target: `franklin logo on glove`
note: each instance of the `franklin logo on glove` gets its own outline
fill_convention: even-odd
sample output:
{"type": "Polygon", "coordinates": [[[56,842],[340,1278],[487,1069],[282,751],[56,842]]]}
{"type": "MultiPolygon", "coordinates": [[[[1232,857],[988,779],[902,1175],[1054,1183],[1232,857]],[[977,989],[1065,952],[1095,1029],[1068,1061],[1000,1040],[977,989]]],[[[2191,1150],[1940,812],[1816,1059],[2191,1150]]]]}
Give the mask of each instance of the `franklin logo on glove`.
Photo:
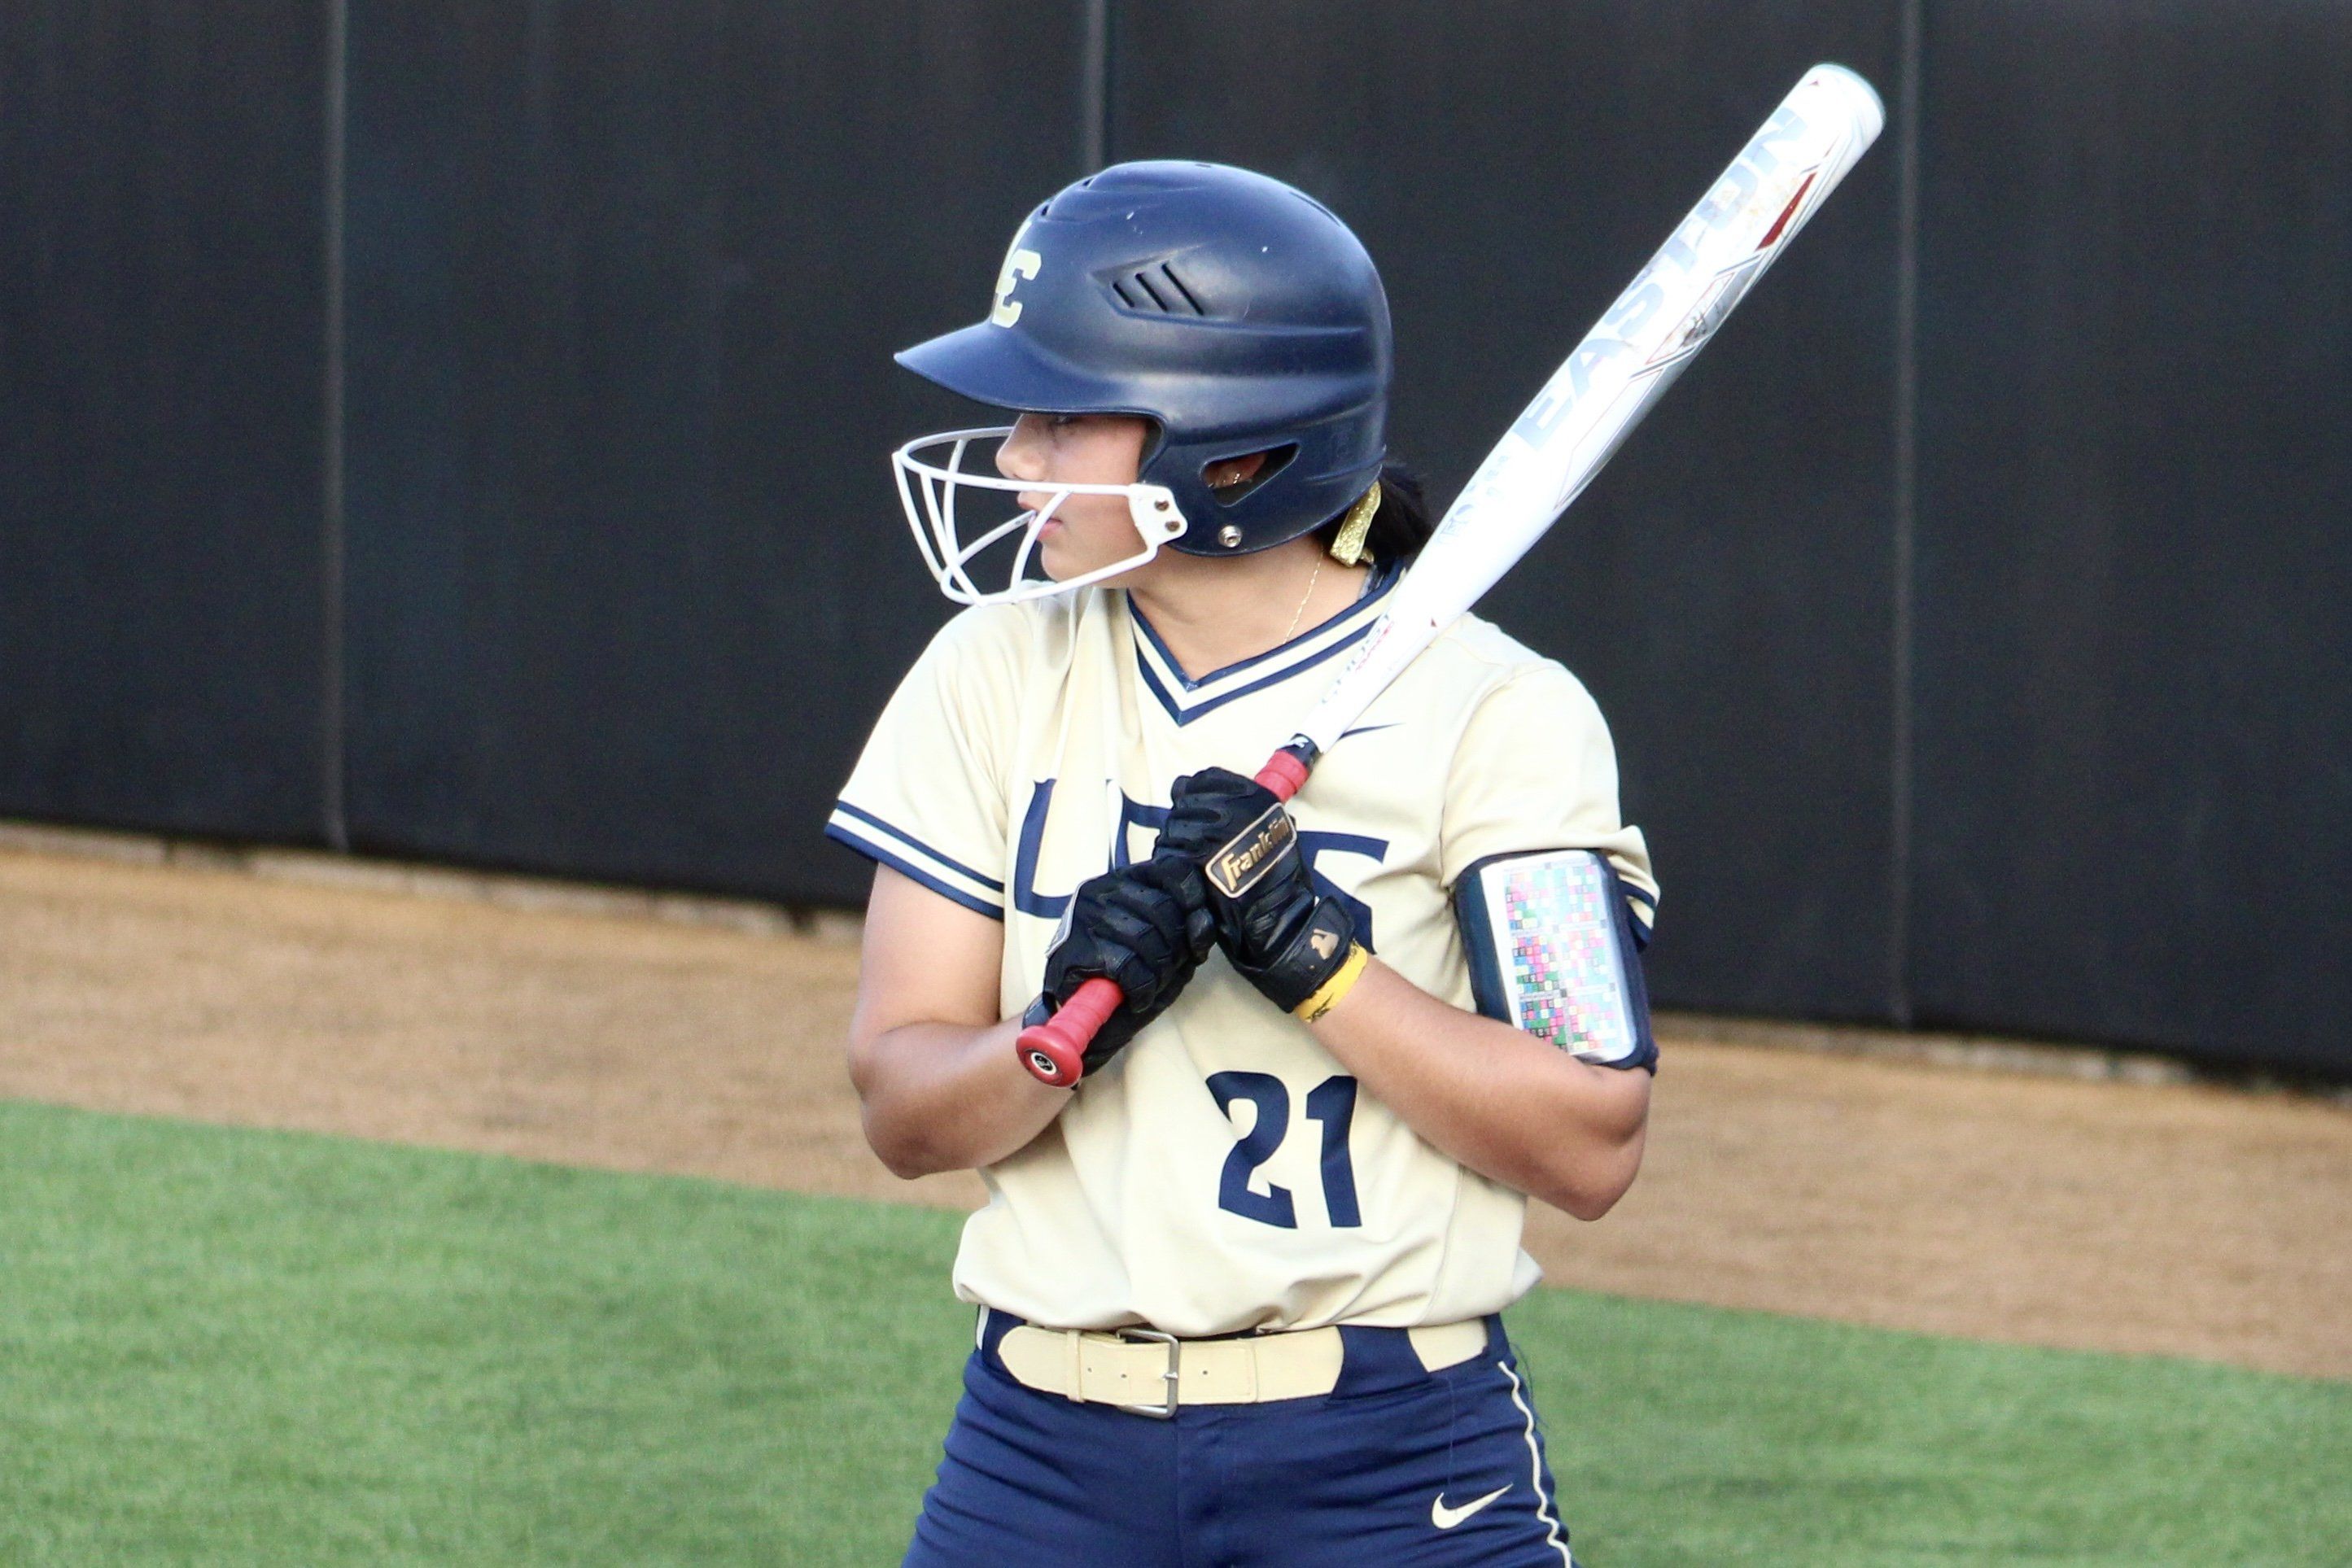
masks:
{"type": "Polygon", "coordinates": [[[1296,826],[1286,811],[1277,802],[1211,857],[1204,869],[1211,883],[1228,898],[1237,897],[1257,883],[1297,841],[1296,826]]]}

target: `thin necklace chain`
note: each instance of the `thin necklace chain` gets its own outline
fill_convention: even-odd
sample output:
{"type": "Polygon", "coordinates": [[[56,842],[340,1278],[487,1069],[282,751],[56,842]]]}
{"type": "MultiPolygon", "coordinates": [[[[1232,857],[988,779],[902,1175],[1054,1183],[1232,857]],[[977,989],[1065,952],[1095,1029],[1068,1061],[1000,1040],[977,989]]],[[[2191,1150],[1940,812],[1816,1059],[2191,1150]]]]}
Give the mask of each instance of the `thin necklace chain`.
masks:
{"type": "Polygon", "coordinates": [[[1296,632],[1319,577],[1320,567],[1323,557],[1318,551],[1315,568],[1307,589],[1281,641],[1286,643],[1296,632]]]}

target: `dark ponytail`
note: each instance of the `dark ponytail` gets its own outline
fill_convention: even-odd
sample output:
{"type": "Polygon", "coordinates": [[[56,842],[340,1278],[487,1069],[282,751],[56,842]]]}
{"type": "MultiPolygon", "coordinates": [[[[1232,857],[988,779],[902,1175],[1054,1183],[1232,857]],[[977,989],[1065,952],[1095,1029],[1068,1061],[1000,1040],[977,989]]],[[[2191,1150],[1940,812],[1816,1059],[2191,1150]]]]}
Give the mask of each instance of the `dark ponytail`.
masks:
{"type": "Polygon", "coordinates": [[[1418,553],[1434,530],[1434,519],[1431,517],[1421,476],[1402,462],[1393,460],[1384,465],[1381,477],[1381,497],[1367,538],[1373,559],[1380,562],[1408,561],[1418,553]]]}
{"type": "MultiPolygon", "coordinates": [[[[1434,530],[1420,476],[1402,462],[1392,459],[1383,465],[1380,479],[1381,497],[1367,535],[1367,558],[1381,565],[1411,560],[1434,530]]],[[[1338,533],[1341,519],[1335,519],[1318,529],[1316,536],[1328,549],[1338,533]]]]}

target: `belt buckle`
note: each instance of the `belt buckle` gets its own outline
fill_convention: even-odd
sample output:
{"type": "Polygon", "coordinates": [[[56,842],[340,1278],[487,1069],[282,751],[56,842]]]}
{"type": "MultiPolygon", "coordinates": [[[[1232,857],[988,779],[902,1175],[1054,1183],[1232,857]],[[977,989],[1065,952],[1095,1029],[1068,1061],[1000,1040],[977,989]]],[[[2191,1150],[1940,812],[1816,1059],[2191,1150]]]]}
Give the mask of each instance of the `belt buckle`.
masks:
{"type": "Polygon", "coordinates": [[[1161,1375],[1167,1386],[1164,1405],[1120,1405],[1116,1408],[1155,1419],[1171,1419],[1177,1412],[1179,1400],[1181,1342],[1173,1334],[1148,1328],[1129,1327],[1115,1331],[1121,1340],[1130,1343],[1141,1342],[1164,1343],[1167,1348],[1167,1365],[1161,1375]]]}

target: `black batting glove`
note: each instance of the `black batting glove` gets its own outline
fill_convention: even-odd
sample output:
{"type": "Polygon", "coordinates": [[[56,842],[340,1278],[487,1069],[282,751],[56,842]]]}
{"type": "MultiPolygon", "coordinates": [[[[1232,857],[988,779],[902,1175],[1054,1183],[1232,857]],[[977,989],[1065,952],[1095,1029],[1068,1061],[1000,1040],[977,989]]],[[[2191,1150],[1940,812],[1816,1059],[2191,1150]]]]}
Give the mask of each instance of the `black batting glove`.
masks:
{"type": "Polygon", "coordinates": [[[1082,1059],[1085,1075],[1095,1074],[1175,999],[1214,943],[1214,924],[1197,862],[1161,854],[1086,881],[1074,894],[1060,932],[1045,960],[1043,990],[1024,1015],[1024,1027],[1045,1022],[1087,978],[1106,977],[1119,986],[1125,999],[1097,1031],[1082,1059]]]}
{"type": "Polygon", "coordinates": [[[1359,939],[1354,915],[1346,902],[1316,887],[1290,818],[1272,791],[1236,773],[1214,768],[1176,780],[1170,815],[1159,840],[1160,853],[1181,855],[1202,865],[1219,940],[1235,968],[1279,1009],[1295,1013],[1343,968],[1359,939]]]}

